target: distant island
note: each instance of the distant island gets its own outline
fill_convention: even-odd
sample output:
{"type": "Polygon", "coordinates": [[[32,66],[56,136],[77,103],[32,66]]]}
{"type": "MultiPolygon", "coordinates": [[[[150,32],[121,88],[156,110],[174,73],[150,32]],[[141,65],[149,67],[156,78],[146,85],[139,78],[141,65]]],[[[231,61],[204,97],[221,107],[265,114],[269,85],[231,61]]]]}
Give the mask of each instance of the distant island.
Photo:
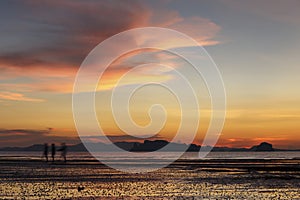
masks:
{"type": "MultiPolygon", "coordinates": [[[[127,151],[134,152],[150,152],[155,151],[164,147],[168,144],[168,149],[165,151],[172,151],[176,152],[180,149],[186,149],[187,152],[196,152],[200,151],[201,147],[200,145],[193,144],[189,145],[182,143],[171,143],[165,140],[146,140],[143,142],[115,142],[114,144],[120,148],[127,151]]],[[[255,151],[300,151],[298,150],[294,150],[274,149],[272,144],[266,142],[262,142],[261,144],[254,146],[250,148],[239,148],[221,147],[217,147],[203,146],[202,150],[206,151],[210,150],[214,152],[240,152],[244,151],[248,152],[255,151]]],[[[10,147],[0,148],[0,151],[43,151],[45,145],[41,144],[36,144],[26,147],[10,147]]],[[[98,142],[100,143],[89,143],[89,146],[92,151],[107,152],[112,151],[112,144],[107,144],[98,142]]],[[[82,142],[75,145],[68,145],[68,151],[73,152],[86,152],[87,150],[82,142]]]]}

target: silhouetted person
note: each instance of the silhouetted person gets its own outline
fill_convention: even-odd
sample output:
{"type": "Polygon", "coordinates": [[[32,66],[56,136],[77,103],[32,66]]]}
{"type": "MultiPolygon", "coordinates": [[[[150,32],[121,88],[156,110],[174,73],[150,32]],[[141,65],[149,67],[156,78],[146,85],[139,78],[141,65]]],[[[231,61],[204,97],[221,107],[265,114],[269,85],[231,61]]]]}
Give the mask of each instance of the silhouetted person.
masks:
{"type": "Polygon", "coordinates": [[[46,143],[45,142],[44,147],[43,157],[45,157],[47,163],[48,161],[48,144],[46,143]]]}
{"type": "Polygon", "coordinates": [[[52,143],[51,146],[51,150],[52,162],[54,162],[54,160],[56,152],[56,148],[54,143],[52,143]]]}
{"type": "Polygon", "coordinates": [[[61,148],[58,150],[61,151],[61,156],[64,160],[64,162],[68,161],[66,160],[67,148],[67,147],[65,143],[61,143],[61,148]]]}

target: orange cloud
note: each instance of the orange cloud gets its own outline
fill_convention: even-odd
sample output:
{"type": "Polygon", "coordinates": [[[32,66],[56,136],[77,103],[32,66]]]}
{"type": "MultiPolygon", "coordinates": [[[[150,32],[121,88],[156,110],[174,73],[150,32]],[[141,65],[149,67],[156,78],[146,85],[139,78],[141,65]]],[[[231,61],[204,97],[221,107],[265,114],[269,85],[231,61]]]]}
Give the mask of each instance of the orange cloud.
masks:
{"type": "Polygon", "coordinates": [[[10,92],[0,92],[0,99],[8,100],[19,101],[27,101],[36,102],[40,102],[44,101],[43,99],[31,98],[24,96],[23,94],[10,92]]]}

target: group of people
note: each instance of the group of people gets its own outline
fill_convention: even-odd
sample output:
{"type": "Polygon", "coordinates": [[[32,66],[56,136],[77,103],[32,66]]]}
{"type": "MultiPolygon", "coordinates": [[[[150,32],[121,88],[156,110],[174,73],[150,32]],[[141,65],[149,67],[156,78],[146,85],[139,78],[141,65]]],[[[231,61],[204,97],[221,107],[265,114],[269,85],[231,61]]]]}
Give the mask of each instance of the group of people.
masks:
{"type": "MultiPolygon", "coordinates": [[[[65,143],[61,143],[61,147],[57,151],[60,151],[61,152],[61,156],[63,159],[65,163],[67,161],[66,157],[67,153],[67,147],[65,143]]],[[[44,156],[46,160],[46,162],[48,162],[48,158],[49,148],[48,143],[45,143],[44,146],[43,158],[44,156]]],[[[53,163],[55,159],[56,151],[56,147],[54,143],[52,143],[51,146],[51,153],[52,161],[53,163]]]]}

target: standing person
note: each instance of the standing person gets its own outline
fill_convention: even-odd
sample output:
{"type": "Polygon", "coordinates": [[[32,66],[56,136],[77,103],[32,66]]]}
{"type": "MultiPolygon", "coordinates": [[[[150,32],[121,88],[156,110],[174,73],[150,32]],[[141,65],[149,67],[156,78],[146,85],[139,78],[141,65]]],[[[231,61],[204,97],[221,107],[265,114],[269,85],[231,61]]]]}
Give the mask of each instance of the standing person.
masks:
{"type": "Polygon", "coordinates": [[[48,144],[46,143],[44,144],[44,148],[43,157],[47,158],[46,159],[46,162],[48,162],[48,144]]]}
{"type": "Polygon", "coordinates": [[[52,162],[54,162],[54,160],[56,152],[56,148],[54,143],[52,143],[51,146],[51,150],[52,162]]]}
{"type": "Polygon", "coordinates": [[[61,156],[64,160],[65,163],[66,161],[67,148],[66,143],[61,143],[61,148],[58,150],[61,151],[61,156]]]}

